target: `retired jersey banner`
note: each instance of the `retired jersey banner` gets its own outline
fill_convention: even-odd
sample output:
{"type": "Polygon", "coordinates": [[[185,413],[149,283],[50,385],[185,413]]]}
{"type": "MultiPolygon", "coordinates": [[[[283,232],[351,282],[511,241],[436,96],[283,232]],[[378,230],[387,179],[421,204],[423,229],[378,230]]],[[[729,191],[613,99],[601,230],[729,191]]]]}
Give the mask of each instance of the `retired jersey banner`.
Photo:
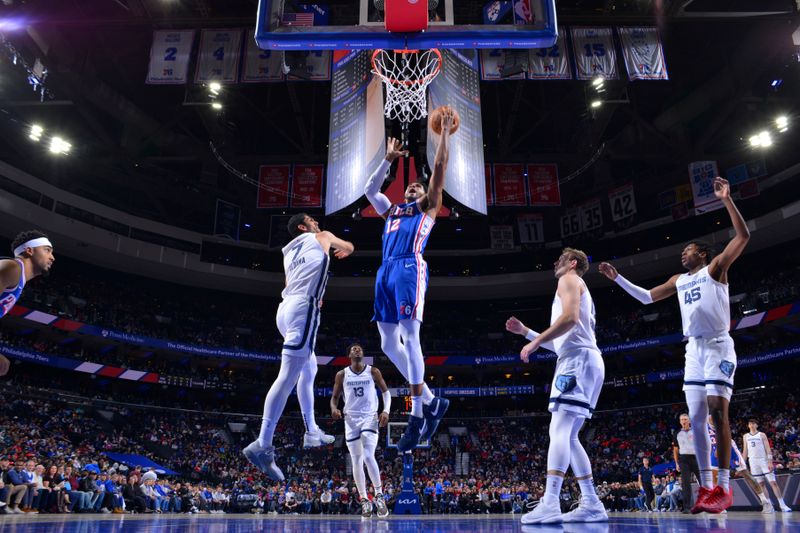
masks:
{"type": "Polygon", "coordinates": [[[186,84],[188,69],[194,38],[194,30],[175,31],[169,30],[159,30],[153,32],[153,42],[150,54],[150,62],[146,84],[186,84]]]}
{"type": "Polygon", "coordinates": [[[307,79],[294,76],[288,74],[288,79],[292,80],[321,81],[329,81],[331,77],[332,54],[330,50],[315,50],[313,51],[296,51],[291,53],[296,54],[304,54],[306,67],[309,73],[307,79]]]}
{"type": "Polygon", "coordinates": [[[583,232],[592,232],[603,228],[603,219],[601,203],[599,199],[595,198],[583,203],[579,208],[582,220],[581,225],[583,232]]]}
{"type": "Polygon", "coordinates": [[[492,182],[492,170],[491,165],[487,164],[485,166],[485,181],[487,202],[487,206],[494,206],[494,196],[492,182]]]}
{"type": "Polygon", "coordinates": [[[657,27],[618,27],[618,31],[622,45],[622,51],[628,74],[629,80],[667,80],[668,76],[663,50],[657,27]]]}
{"type": "Polygon", "coordinates": [[[195,76],[195,83],[203,83],[214,81],[221,83],[235,83],[238,78],[238,69],[241,52],[242,34],[242,29],[204,29],[201,33],[200,45],[195,76]]]}
{"type": "Polygon", "coordinates": [[[294,165],[294,169],[291,188],[291,207],[321,207],[322,188],[324,167],[323,165],[294,165]]]}
{"type": "Polygon", "coordinates": [[[544,225],[543,216],[540,214],[526,214],[517,216],[519,234],[520,236],[520,243],[524,244],[543,243],[544,241],[544,225]]]}
{"type": "Polygon", "coordinates": [[[591,28],[585,27],[572,27],[571,32],[574,56],[577,72],[577,80],[589,80],[599,77],[605,79],[617,79],[616,53],[614,45],[612,28],[608,27],[591,28]]]}
{"type": "Polygon", "coordinates": [[[723,207],[722,202],[715,197],[713,186],[713,181],[715,177],[719,175],[716,161],[697,161],[689,164],[688,168],[689,172],[694,201],[695,214],[700,214],[718,209],[723,207]]]}
{"type": "Polygon", "coordinates": [[[279,82],[284,80],[284,76],[281,69],[282,61],[282,53],[269,50],[263,50],[258,47],[254,37],[255,29],[250,29],[247,34],[247,44],[244,68],[242,74],[242,82],[251,83],[279,82]]]}
{"type": "Polygon", "coordinates": [[[567,80],[572,79],[565,28],[559,26],[558,31],[558,38],[556,44],[549,48],[533,49],[529,50],[529,60],[528,79],[560,79],[567,80]]]}
{"type": "Polygon", "coordinates": [[[495,202],[495,206],[527,206],[527,200],[525,186],[525,165],[521,164],[494,164],[494,180],[495,202]]]}
{"type": "Polygon", "coordinates": [[[617,222],[631,217],[637,213],[636,205],[635,201],[634,188],[632,184],[628,184],[610,191],[608,195],[609,199],[612,217],[613,222],[617,222]]]}
{"type": "Polygon", "coordinates": [[[481,79],[484,81],[500,81],[525,79],[526,75],[525,70],[530,67],[523,64],[528,61],[525,51],[515,50],[493,49],[480,49],[481,79]],[[503,77],[501,74],[505,69],[514,67],[515,65],[520,67],[517,73],[503,77]]]}
{"type": "Polygon", "coordinates": [[[285,208],[289,206],[289,185],[290,165],[264,165],[259,168],[259,185],[257,193],[257,208],[285,208]]]}
{"type": "Polygon", "coordinates": [[[528,180],[528,188],[530,196],[530,206],[561,206],[558,172],[558,168],[556,164],[530,164],[527,166],[528,180]]]}

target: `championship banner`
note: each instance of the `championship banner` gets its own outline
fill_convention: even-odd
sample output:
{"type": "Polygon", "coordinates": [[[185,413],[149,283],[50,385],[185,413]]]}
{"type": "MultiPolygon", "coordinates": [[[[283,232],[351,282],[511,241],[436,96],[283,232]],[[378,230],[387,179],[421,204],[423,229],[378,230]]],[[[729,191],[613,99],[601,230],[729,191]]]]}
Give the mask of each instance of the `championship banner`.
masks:
{"type": "Polygon", "coordinates": [[[150,54],[150,62],[146,84],[186,84],[187,76],[195,31],[191,30],[174,31],[170,30],[158,30],[153,32],[153,42],[150,54]]]}
{"type": "Polygon", "coordinates": [[[603,220],[601,203],[599,197],[588,201],[579,206],[582,220],[582,230],[585,232],[591,232],[603,228],[603,220]]]}
{"type": "Polygon", "coordinates": [[[526,78],[525,68],[522,64],[528,59],[525,51],[517,50],[493,49],[480,49],[481,79],[484,81],[495,81],[518,80],[526,78]],[[508,67],[510,68],[517,64],[520,66],[519,71],[515,74],[503,77],[501,73],[508,67]]]}
{"type": "Polygon", "coordinates": [[[257,208],[285,208],[289,206],[289,183],[290,165],[264,165],[259,167],[259,185],[257,193],[257,208]]]}
{"type": "Polygon", "coordinates": [[[616,52],[614,46],[612,29],[608,27],[593,28],[581,27],[572,27],[571,32],[574,56],[577,72],[577,80],[590,80],[595,78],[612,79],[618,79],[616,60],[616,52]]]}
{"type": "Polygon", "coordinates": [[[530,196],[530,205],[534,207],[543,206],[561,206],[558,172],[558,168],[556,164],[530,164],[527,166],[528,180],[528,188],[530,196]]]}
{"type": "Polygon", "coordinates": [[[282,61],[282,53],[269,50],[263,50],[258,47],[254,37],[255,29],[250,29],[247,34],[247,48],[244,68],[242,74],[242,82],[247,83],[254,83],[277,82],[283,81],[284,77],[281,69],[282,61]]]}
{"type": "Polygon", "coordinates": [[[628,184],[610,191],[608,195],[613,222],[617,222],[631,217],[637,213],[633,184],[628,184]]]}
{"type": "Polygon", "coordinates": [[[525,214],[517,217],[520,240],[521,245],[522,244],[544,243],[544,225],[543,216],[539,214],[525,214]]]}
{"type": "Polygon", "coordinates": [[[668,80],[668,75],[663,50],[658,31],[656,27],[617,27],[622,45],[622,51],[628,74],[629,80],[668,80]]]}
{"type": "Polygon", "coordinates": [[[571,72],[566,34],[565,28],[559,26],[557,41],[555,45],[549,48],[533,49],[529,50],[529,58],[528,79],[556,79],[569,80],[573,77],[571,72]]]}
{"type": "Polygon", "coordinates": [[[491,206],[495,205],[494,198],[493,187],[492,172],[492,168],[490,164],[485,164],[485,184],[486,190],[487,206],[491,206]]]}
{"type": "Polygon", "coordinates": [[[294,165],[294,169],[291,187],[291,207],[295,208],[300,207],[321,207],[322,188],[324,167],[323,165],[294,165]]]}
{"type": "Polygon", "coordinates": [[[525,165],[521,164],[494,164],[494,179],[495,201],[495,206],[527,206],[525,186],[525,165]]]}
{"type": "Polygon", "coordinates": [[[242,29],[202,29],[195,78],[195,82],[200,84],[212,81],[223,83],[235,83],[238,78],[238,69],[241,52],[242,34],[242,29]]]}
{"type": "Polygon", "coordinates": [[[723,206],[722,202],[715,197],[713,186],[713,181],[715,177],[719,175],[716,161],[697,161],[689,164],[688,168],[694,201],[695,214],[701,214],[722,208],[723,206]]]}

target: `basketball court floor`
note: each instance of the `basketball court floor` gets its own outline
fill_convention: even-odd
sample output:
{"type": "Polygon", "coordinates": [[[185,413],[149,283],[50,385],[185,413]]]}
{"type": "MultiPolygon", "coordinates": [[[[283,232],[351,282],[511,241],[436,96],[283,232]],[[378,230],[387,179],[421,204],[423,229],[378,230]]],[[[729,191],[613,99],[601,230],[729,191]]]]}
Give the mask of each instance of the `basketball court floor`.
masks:
{"type": "Polygon", "coordinates": [[[554,532],[609,533],[636,531],[693,533],[725,531],[734,532],[765,532],[769,533],[800,532],[800,517],[797,513],[765,515],[754,512],[732,512],[721,516],[700,515],[694,516],[671,513],[644,514],[612,513],[608,523],[594,524],[568,524],[544,526],[523,526],[518,516],[476,515],[392,516],[384,520],[363,520],[358,516],[293,516],[213,515],[158,515],[97,516],[31,515],[0,517],[0,530],[4,533],[139,533],[159,531],[202,533],[241,533],[253,531],[280,531],[288,533],[322,532],[329,533],[362,532],[465,532],[506,533],[537,530],[554,532]]]}

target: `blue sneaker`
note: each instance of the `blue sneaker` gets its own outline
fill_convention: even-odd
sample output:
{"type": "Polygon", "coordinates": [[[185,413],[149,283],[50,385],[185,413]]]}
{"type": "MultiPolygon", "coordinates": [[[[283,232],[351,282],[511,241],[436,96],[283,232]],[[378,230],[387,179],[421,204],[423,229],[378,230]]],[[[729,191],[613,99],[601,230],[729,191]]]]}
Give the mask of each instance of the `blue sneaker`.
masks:
{"type": "Polygon", "coordinates": [[[423,428],[424,420],[422,417],[416,417],[410,414],[408,424],[406,430],[398,442],[397,447],[399,453],[404,453],[413,449],[418,445],[420,438],[420,434],[423,428]]]}
{"type": "Polygon", "coordinates": [[[258,440],[255,440],[242,451],[246,458],[255,466],[270,477],[273,481],[284,481],[284,476],[279,467],[275,464],[274,457],[274,446],[264,447],[260,446],[258,440]]]}
{"type": "Polygon", "coordinates": [[[449,400],[440,397],[436,397],[427,405],[423,405],[423,416],[425,420],[425,426],[419,440],[425,441],[429,441],[435,433],[441,420],[445,414],[449,406],[449,400]]]}

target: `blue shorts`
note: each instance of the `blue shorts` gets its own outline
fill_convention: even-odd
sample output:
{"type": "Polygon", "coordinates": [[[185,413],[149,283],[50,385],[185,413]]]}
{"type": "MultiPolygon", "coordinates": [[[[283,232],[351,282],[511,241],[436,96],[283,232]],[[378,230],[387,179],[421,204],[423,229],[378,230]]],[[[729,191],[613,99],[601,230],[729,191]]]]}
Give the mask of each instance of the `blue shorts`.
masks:
{"type": "Polygon", "coordinates": [[[424,309],[424,300],[428,282],[428,273],[427,264],[421,255],[408,255],[384,261],[377,274],[375,292],[374,314],[373,321],[397,324],[400,320],[411,319],[422,321],[424,309]]]}

